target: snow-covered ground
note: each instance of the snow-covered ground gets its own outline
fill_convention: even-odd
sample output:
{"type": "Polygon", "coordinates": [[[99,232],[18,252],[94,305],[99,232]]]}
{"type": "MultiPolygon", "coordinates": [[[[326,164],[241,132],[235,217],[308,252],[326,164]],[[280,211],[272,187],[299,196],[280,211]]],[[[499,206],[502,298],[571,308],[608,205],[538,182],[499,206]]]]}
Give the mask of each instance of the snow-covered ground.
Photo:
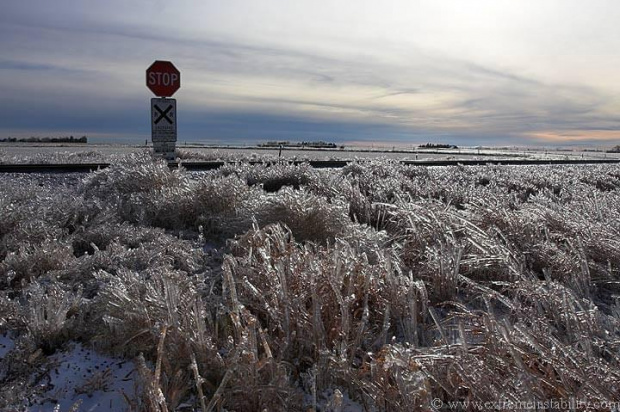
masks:
{"type": "Polygon", "coordinates": [[[13,349],[14,345],[14,342],[9,332],[2,332],[4,333],[0,333],[0,361],[4,358],[9,351],[13,349]]]}
{"type": "Polygon", "coordinates": [[[144,147],[139,147],[120,145],[39,145],[0,143],[0,151],[5,152],[9,156],[22,156],[40,154],[50,154],[62,152],[75,153],[86,153],[94,151],[106,155],[120,155],[143,151],[144,147]]]}
{"type": "MultiPolygon", "coordinates": [[[[75,410],[92,412],[99,411],[124,411],[128,409],[126,398],[131,400],[135,399],[136,393],[135,368],[133,362],[99,354],[93,350],[84,347],[78,343],[73,343],[65,350],[48,357],[42,367],[49,371],[47,379],[39,384],[45,385],[45,391],[33,405],[24,405],[30,412],[68,411],[75,406],[79,407],[75,410]]],[[[8,332],[2,332],[0,336],[0,362],[2,362],[9,352],[15,348],[14,336],[8,332]]]]}
{"type": "MultiPolygon", "coordinates": [[[[620,153],[606,153],[600,149],[583,151],[564,148],[544,148],[534,147],[528,148],[510,147],[492,148],[464,147],[456,149],[417,149],[413,151],[414,147],[348,147],[344,150],[318,150],[306,149],[302,150],[286,148],[280,153],[278,148],[271,149],[252,147],[216,147],[186,146],[181,143],[176,147],[184,151],[209,156],[217,154],[223,157],[260,157],[264,156],[281,157],[287,159],[315,159],[319,160],[336,159],[349,159],[362,158],[366,159],[385,158],[404,160],[470,159],[496,157],[556,159],[589,159],[620,158],[620,153]]],[[[79,154],[87,160],[93,160],[111,158],[132,153],[139,153],[149,148],[138,145],[35,145],[0,143],[0,154],[7,158],[15,157],[19,159],[24,158],[47,156],[54,156],[59,153],[72,154],[79,154]]]]}
{"type": "Polygon", "coordinates": [[[79,403],[79,411],[123,411],[129,408],[124,396],[132,400],[135,396],[135,368],[132,362],[102,355],[79,344],[72,344],[69,350],[55,354],[49,357],[48,361],[51,366],[48,385],[49,389],[42,397],[39,405],[33,406],[30,410],[34,412],[42,412],[53,411],[59,406],[59,411],[68,411],[74,404],[79,403]]]}

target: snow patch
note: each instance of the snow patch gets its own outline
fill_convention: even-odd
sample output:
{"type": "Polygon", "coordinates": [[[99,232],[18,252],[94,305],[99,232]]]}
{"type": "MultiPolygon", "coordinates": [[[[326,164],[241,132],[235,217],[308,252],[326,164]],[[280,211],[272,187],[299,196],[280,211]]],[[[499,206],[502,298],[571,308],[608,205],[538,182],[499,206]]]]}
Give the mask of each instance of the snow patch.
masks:
{"type": "Polygon", "coordinates": [[[14,342],[12,337],[10,333],[8,331],[0,333],[0,360],[1,360],[5,357],[8,352],[12,350],[14,346],[14,342]]]}
{"type": "MultiPolygon", "coordinates": [[[[347,391],[339,388],[329,388],[318,394],[316,401],[317,410],[324,411],[356,412],[363,412],[365,409],[362,404],[351,399],[347,391]]],[[[306,394],[304,398],[305,404],[310,411],[313,407],[313,402],[312,395],[306,394]]]]}
{"type": "Polygon", "coordinates": [[[123,411],[129,409],[123,393],[130,399],[135,399],[135,368],[133,362],[98,354],[95,351],[85,348],[79,343],[73,345],[68,351],[52,355],[49,359],[53,366],[50,370],[49,377],[49,390],[43,395],[39,404],[29,409],[34,412],[41,412],[54,411],[58,405],[61,411],[69,410],[76,402],[80,402],[79,411],[123,411]]]}

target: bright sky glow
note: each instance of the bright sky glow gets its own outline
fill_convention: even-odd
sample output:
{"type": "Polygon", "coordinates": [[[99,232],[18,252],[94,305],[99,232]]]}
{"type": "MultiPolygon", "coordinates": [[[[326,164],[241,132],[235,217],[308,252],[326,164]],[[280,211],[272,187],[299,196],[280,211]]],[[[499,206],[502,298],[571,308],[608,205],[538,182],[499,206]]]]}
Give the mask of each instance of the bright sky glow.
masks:
{"type": "Polygon", "coordinates": [[[178,0],[174,1],[6,0],[0,18],[0,136],[40,134],[84,134],[139,141],[150,135],[148,116],[150,93],[144,83],[144,70],[155,60],[171,60],[182,73],[182,87],[177,93],[179,116],[179,139],[230,142],[247,142],[267,139],[394,142],[411,143],[441,141],[464,145],[489,144],[616,144],[620,142],[620,3],[614,0],[330,0],[178,0]]]}

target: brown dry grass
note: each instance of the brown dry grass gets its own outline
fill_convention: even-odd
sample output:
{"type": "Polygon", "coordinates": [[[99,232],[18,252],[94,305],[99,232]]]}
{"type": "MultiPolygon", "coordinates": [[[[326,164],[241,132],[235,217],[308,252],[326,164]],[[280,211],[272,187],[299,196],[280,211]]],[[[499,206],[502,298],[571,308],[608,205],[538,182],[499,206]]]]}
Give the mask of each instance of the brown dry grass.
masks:
{"type": "Polygon", "coordinates": [[[620,193],[615,185],[617,166],[537,167],[415,168],[387,161],[352,165],[342,170],[312,171],[307,167],[230,165],[219,171],[200,174],[168,170],[163,163],[136,157],[90,175],[77,186],[42,187],[23,178],[7,177],[0,180],[0,329],[15,332],[18,344],[0,363],[0,409],[36,401],[36,370],[48,354],[77,339],[136,361],[143,392],[127,406],[137,410],[170,411],[187,402],[202,410],[305,410],[309,408],[340,408],[345,394],[367,410],[428,410],[430,399],[527,402],[574,398],[593,401],[618,401],[620,384],[620,307],[618,303],[620,268],[620,193]],[[265,183],[281,186],[274,192],[264,191],[265,183]]]}

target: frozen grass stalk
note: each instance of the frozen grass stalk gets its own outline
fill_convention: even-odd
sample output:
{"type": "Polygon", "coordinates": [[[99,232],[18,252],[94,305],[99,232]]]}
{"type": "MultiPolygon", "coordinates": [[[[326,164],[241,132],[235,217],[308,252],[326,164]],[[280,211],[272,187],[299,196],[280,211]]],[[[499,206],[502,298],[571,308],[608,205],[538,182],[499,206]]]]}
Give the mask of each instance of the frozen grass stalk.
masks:
{"type": "Polygon", "coordinates": [[[129,406],[153,411],[176,410],[184,403],[197,410],[345,410],[349,400],[359,409],[386,411],[427,410],[431,399],[522,402],[576,397],[588,401],[615,401],[620,383],[620,360],[618,356],[620,276],[620,172],[617,165],[577,166],[499,166],[424,168],[383,161],[353,163],[342,169],[314,170],[308,166],[231,164],[203,174],[171,169],[143,153],[115,161],[112,166],[66,184],[43,175],[7,176],[0,181],[0,334],[14,345],[0,361],[0,410],[20,410],[24,401],[36,409],[46,378],[36,371],[49,369],[49,354],[64,351],[73,339],[135,362],[142,390],[129,406]]]}

